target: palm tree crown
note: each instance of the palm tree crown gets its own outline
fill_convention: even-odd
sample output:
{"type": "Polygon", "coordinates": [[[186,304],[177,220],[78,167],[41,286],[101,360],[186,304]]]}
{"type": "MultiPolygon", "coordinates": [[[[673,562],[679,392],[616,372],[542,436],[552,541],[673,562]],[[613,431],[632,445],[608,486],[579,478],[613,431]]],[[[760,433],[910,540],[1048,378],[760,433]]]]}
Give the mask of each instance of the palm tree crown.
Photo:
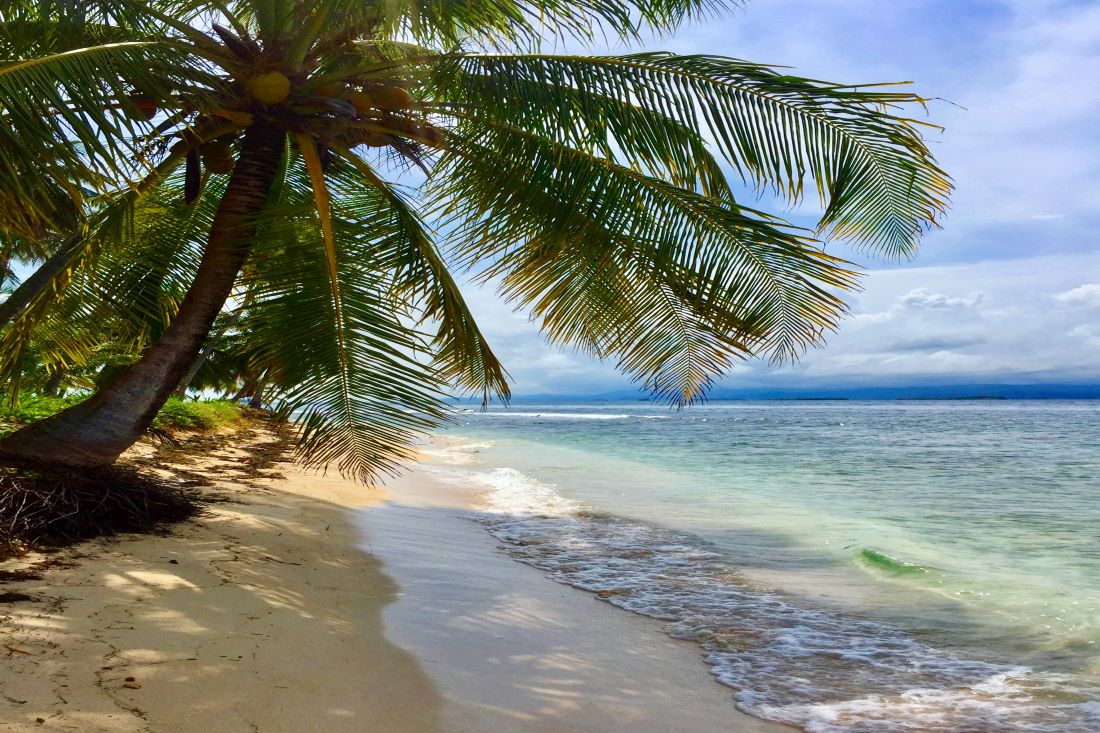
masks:
{"type": "MultiPolygon", "coordinates": [[[[9,306],[9,321],[0,334],[0,374],[17,379],[21,353],[33,346],[56,365],[87,362],[106,342],[131,344],[136,358],[192,306],[213,246],[224,239],[238,256],[219,302],[234,311],[234,348],[273,382],[271,400],[300,420],[302,458],[319,465],[333,460],[360,477],[392,469],[413,436],[446,414],[442,394],[455,389],[508,399],[507,376],[474,320],[450,269],[498,284],[504,297],[531,313],[552,341],[612,359],[654,393],[679,404],[692,401],[741,357],[792,358],[835,327],[845,308],[840,293],[855,286],[858,268],[824,250],[830,236],[891,257],[912,255],[920,236],[944,211],[950,187],[906,109],[924,100],[888,86],[846,86],[816,81],[738,59],[653,53],[596,56],[543,54],[540,42],[549,35],[638,37],[720,9],[720,3],[690,0],[453,0],[388,2],[333,0],[95,0],[79,3],[5,2],[0,35],[0,226],[4,242],[63,265],[9,306]],[[823,209],[818,228],[810,231],[740,203],[738,191],[755,189],[798,202],[811,182],[823,209]]],[[[192,328],[211,328],[216,307],[192,328]]]]}

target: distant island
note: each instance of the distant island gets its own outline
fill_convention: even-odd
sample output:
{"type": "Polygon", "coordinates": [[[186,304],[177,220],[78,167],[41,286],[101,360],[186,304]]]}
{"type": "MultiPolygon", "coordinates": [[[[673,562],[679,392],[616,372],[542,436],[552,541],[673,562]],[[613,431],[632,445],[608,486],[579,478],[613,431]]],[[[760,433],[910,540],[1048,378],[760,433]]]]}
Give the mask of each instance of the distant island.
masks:
{"type": "Polygon", "coordinates": [[[1007,400],[1007,397],[998,395],[977,395],[973,396],[917,396],[899,397],[895,400],[902,401],[972,401],[995,400],[1007,400]]]}
{"type": "Polygon", "coordinates": [[[773,398],[765,398],[769,401],[790,401],[803,402],[807,401],[811,402],[832,401],[850,401],[850,398],[846,397],[775,397],[773,398]]]}

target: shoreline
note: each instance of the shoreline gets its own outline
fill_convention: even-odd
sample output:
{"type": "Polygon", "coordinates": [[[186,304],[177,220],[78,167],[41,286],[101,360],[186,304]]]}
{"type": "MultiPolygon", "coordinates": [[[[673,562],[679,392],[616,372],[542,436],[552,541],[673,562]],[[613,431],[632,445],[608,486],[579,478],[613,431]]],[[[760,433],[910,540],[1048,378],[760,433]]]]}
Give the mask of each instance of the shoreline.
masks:
{"type": "MultiPolygon", "coordinates": [[[[281,465],[283,478],[248,470],[249,445],[238,444],[189,461],[184,469],[216,476],[211,502],[199,518],[171,527],[165,536],[128,536],[90,541],[52,554],[41,576],[0,584],[0,591],[31,598],[0,604],[4,683],[0,700],[0,731],[179,732],[197,731],[288,733],[310,730],[420,733],[725,731],[751,733],[792,730],[739,713],[728,691],[711,678],[696,645],[666,637],[658,622],[621,611],[502,554],[483,527],[460,516],[471,507],[471,495],[444,486],[428,465],[415,466],[383,491],[281,465]]],[[[34,564],[35,557],[0,564],[7,571],[34,564]]]]}

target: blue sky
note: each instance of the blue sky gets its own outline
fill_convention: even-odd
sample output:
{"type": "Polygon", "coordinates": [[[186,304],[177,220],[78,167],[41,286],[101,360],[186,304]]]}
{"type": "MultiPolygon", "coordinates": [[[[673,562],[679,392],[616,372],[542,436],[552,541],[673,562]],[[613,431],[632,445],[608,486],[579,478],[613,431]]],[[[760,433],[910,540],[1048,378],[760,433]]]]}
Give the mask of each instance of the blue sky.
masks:
{"type": "MultiPolygon", "coordinates": [[[[945,100],[931,103],[928,118],[947,129],[930,135],[930,143],[958,186],[944,230],[927,236],[918,259],[904,264],[876,261],[835,244],[829,246],[869,267],[863,291],[848,298],[853,313],[824,347],[810,352],[797,364],[776,369],[758,361],[738,366],[722,387],[827,387],[831,385],[903,385],[939,382],[1028,383],[1100,383],[1100,134],[1100,2],[1074,0],[756,0],[726,16],[684,28],[672,37],[646,42],[644,48],[720,54],[793,67],[799,75],[847,83],[912,80],[920,94],[945,100]]],[[[516,395],[597,393],[630,385],[609,365],[548,346],[528,319],[483,290],[470,292],[471,305],[514,379],[516,395]]]]}

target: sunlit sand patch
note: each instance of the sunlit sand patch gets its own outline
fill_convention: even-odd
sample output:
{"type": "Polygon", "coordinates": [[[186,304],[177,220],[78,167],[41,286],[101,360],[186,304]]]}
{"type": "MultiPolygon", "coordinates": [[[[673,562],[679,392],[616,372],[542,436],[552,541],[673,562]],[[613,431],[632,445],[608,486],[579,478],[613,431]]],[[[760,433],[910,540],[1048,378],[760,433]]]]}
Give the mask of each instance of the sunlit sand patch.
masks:
{"type": "Polygon", "coordinates": [[[138,591],[144,588],[155,588],[163,590],[177,590],[181,589],[194,590],[199,590],[198,586],[174,573],[159,571],[150,571],[132,570],[119,573],[106,575],[103,579],[105,585],[112,588],[138,591]]]}

